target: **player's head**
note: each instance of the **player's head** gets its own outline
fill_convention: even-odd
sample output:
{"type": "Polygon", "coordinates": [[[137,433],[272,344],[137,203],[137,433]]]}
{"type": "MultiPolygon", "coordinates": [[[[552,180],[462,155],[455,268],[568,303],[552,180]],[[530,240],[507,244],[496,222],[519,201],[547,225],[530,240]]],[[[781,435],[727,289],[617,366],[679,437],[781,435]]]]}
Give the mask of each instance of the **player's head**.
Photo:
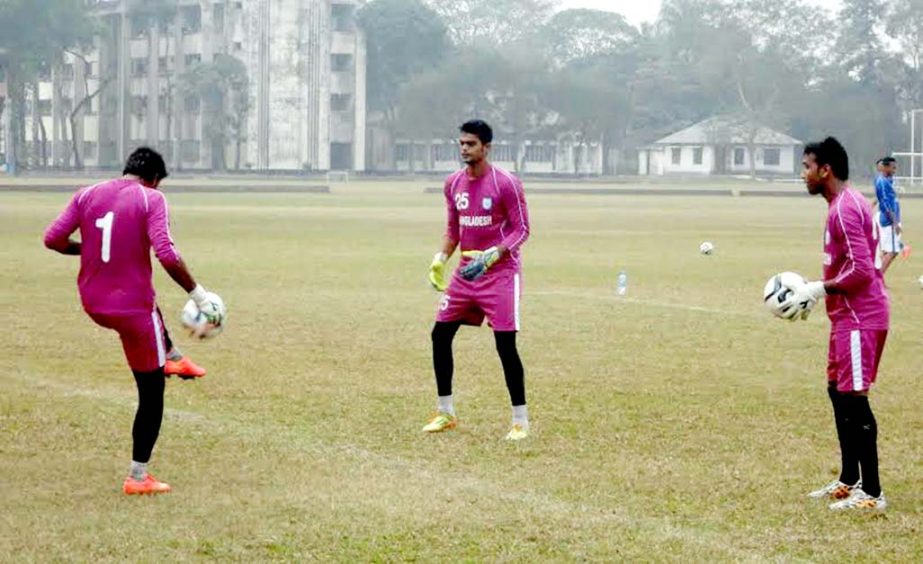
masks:
{"type": "Polygon", "coordinates": [[[468,165],[474,165],[486,159],[489,153],[491,143],[493,139],[493,132],[490,126],[484,120],[471,120],[461,125],[459,129],[461,134],[459,139],[461,156],[462,160],[468,165]]]}
{"type": "Polygon", "coordinates": [[[845,182],[849,176],[849,169],[848,156],[843,146],[834,137],[829,137],[820,142],[810,143],[805,146],[802,163],[803,167],[801,175],[810,194],[820,194],[837,180],[845,182]]]}
{"type": "Polygon", "coordinates": [[[897,169],[897,162],[895,158],[890,156],[882,157],[878,162],[878,170],[884,175],[890,177],[894,175],[897,169]]]}
{"type": "Polygon", "coordinates": [[[128,157],[122,174],[138,176],[146,187],[156,188],[162,180],[168,176],[164,160],[159,153],[147,147],[139,147],[128,157]]]}

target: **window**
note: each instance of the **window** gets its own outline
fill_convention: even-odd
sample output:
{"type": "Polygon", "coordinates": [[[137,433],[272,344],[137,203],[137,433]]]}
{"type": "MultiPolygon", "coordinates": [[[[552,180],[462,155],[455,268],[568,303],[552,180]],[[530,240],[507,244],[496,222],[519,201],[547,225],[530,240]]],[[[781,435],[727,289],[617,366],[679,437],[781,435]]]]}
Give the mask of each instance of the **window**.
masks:
{"type": "Polygon", "coordinates": [[[331,7],[331,27],[333,31],[348,32],[353,30],[353,6],[345,4],[333,4],[331,7]]]}
{"type": "Polygon", "coordinates": [[[513,146],[506,144],[502,145],[494,145],[491,152],[491,157],[496,161],[503,161],[507,162],[514,161],[514,155],[513,146]]]}
{"type": "Polygon", "coordinates": [[[148,60],[145,58],[131,58],[131,75],[135,77],[140,77],[146,75],[148,70],[148,60]]]}
{"type": "Polygon", "coordinates": [[[170,73],[171,67],[170,63],[172,58],[167,56],[159,57],[158,62],[159,72],[162,76],[170,73]]]}
{"type": "Polygon", "coordinates": [[[132,113],[139,117],[143,117],[147,110],[147,96],[139,95],[132,97],[132,113]]]}
{"type": "Polygon", "coordinates": [[[37,107],[38,113],[41,116],[50,116],[52,112],[52,104],[51,100],[39,100],[37,107]]]}
{"type": "Polygon", "coordinates": [[[225,11],[223,4],[215,4],[213,7],[213,21],[214,29],[216,33],[223,33],[224,29],[225,11]]]}
{"type": "Polygon", "coordinates": [[[350,110],[351,98],[352,98],[350,94],[333,94],[331,97],[331,111],[346,111],[350,110]]]}
{"type": "Polygon", "coordinates": [[[395,146],[395,159],[398,161],[409,161],[409,145],[405,143],[400,143],[395,146]]]}
{"type": "Polygon", "coordinates": [[[159,95],[158,98],[158,109],[161,114],[165,114],[169,112],[170,105],[170,101],[169,96],[165,95],[159,95]]]}
{"type": "Polygon", "coordinates": [[[459,156],[460,154],[458,145],[454,143],[443,143],[432,147],[432,159],[435,161],[450,161],[454,162],[459,160],[459,156]]]}
{"type": "Polygon", "coordinates": [[[763,160],[765,165],[770,166],[780,166],[780,149],[776,148],[767,148],[763,150],[763,160]]]}
{"type": "Polygon", "coordinates": [[[181,19],[182,31],[184,35],[193,34],[199,32],[201,29],[201,10],[199,5],[194,5],[192,6],[186,6],[181,8],[181,19]]]}
{"type": "Polygon", "coordinates": [[[196,140],[183,140],[181,143],[181,159],[186,162],[197,162],[200,157],[200,142],[196,140]]]}
{"type": "Polygon", "coordinates": [[[693,150],[693,165],[702,165],[703,161],[703,148],[699,147],[695,147],[693,150]]]}
{"type": "Polygon", "coordinates": [[[549,145],[530,145],[526,147],[525,156],[525,160],[529,162],[552,162],[554,155],[554,147],[549,145]]]}
{"type": "Polygon", "coordinates": [[[86,159],[95,159],[97,155],[97,146],[96,142],[88,141],[83,142],[83,157],[86,159]]]}
{"type": "Polygon", "coordinates": [[[201,63],[201,54],[189,54],[185,56],[185,66],[188,68],[192,67],[201,63]]]}
{"type": "Polygon", "coordinates": [[[132,39],[138,39],[147,35],[149,23],[148,18],[143,16],[133,16],[130,20],[130,35],[132,39]]]}
{"type": "Polygon", "coordinates": [[[671,161],[673,165],[677,165],[681,164],[681,148],[675,147],[671,150],[672,155],[672,159],[671,161]]]}
{"type": "Polygon", "coordinates": [[[64,64],[61,68],[61,78],[65,80],[74,80],[74,70],[75,68],[73,64],[64,64]]]}
{"type": "Polygon", "coordinates": [[[350,71],[352,68],[352,56],[349,54],[331,54],[331,70],[337,72],[350,71]]]}
{"type": "Polygon", "coordinates": [[[195,96],[187,96],[184,100],[184,108],[186,112],[191,113],[198,113],[200,110],[200,101],[199,97],[195,96]]]}
{"type": "Polygon", "coordinates": [[[733,160],[735,166],[740,166],[744,165],[745,155],[745,149],[739,147],[734,149],[733,160]]]}

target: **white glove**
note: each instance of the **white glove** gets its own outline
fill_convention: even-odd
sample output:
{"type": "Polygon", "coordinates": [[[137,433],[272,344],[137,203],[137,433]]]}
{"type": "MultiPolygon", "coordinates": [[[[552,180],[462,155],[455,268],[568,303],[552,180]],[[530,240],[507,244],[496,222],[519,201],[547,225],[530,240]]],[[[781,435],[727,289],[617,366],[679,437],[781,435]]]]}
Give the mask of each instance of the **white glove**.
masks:
{"type": "Polygon", "coordinates": [[[782,312],[782,318],[794,321],[798,319],[806,320],[810,314],[811,311],[818,301],[826,296],[826,290],[822,281],[816,281],[812,282],[807,282],[791,289],[793,293],[778,307],[782,312]]]}
{"type": "Polygon", "coordinates": [[[201,312],[205,316],[209,323],[216,326],[221,325],[222,321],[222,315],[219,305],[213,302],[205,288],[198,284],[189,294],[190,299],[192,299],[201,312]]]}

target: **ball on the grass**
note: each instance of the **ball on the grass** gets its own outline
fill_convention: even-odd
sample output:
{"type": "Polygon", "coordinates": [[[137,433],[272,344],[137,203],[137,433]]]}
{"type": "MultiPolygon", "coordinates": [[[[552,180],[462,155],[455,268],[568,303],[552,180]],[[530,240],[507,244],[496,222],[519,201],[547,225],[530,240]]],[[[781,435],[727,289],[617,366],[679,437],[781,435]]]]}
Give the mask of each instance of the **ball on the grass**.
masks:
{"type": "Polygon", "coordinates": [[[715,248],[714,244],[710,241],[706,241],[700,244],[699,250],[701,254],[706,255],[710,255],[714,252],[715,248]]]}

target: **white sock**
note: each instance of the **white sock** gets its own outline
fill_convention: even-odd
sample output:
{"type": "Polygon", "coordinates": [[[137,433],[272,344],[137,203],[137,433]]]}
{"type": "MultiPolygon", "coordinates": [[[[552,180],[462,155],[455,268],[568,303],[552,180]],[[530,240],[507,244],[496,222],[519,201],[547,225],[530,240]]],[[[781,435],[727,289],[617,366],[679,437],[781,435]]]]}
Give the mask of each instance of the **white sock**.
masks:
{"type": "Polygon", "coordinates": [[[136,480],[143,480],[147,473],[147,463],[143,463],[132,461],[130,469],[130,476],[136,480]]]}
{"type": "Polygon", "coordinates": [[[449,395],[447,396],[438,396],[438,411],[442,413],[446,413],[454,416],[456,415],[454,406],[453,395],[449,395]]]}
{"type": "Polygon", "coordinates": [[[527,428],[529,424],[528,421],[528,414],[527,405],[522,405],[518,406],[512,406],[512,424],[519,424],[524,427],[527,428]]]}

